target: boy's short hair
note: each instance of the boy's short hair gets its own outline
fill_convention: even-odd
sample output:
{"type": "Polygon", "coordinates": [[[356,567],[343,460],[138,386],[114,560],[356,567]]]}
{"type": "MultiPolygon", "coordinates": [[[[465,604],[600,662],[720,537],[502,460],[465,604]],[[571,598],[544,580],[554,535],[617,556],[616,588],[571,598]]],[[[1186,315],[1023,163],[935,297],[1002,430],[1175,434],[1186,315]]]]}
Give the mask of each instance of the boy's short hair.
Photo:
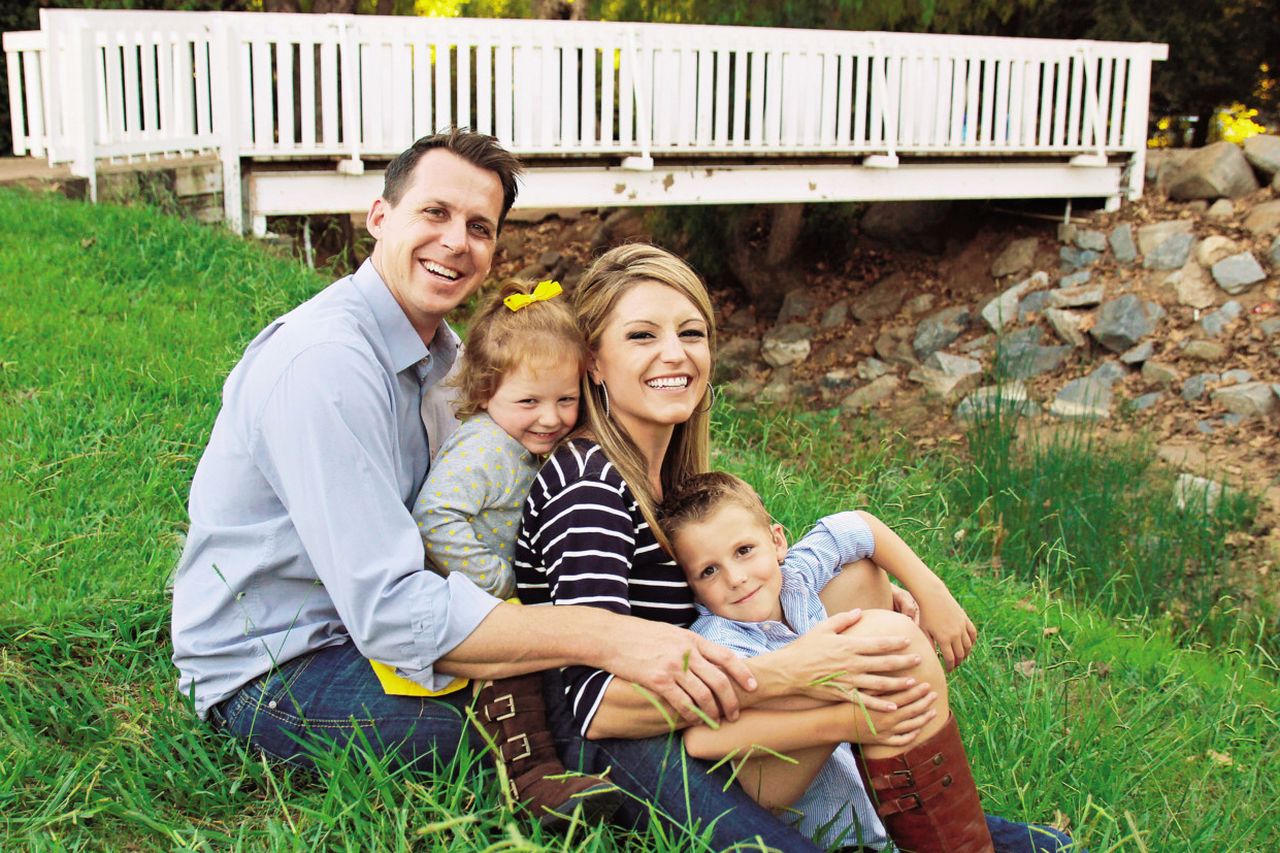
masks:
{"type": "Polygon", "coordinates": [[[669,539],[674,540],[682,528],[692,523],[700,523],[728,503],[738,505],[756,517],[763,526],[768,527],[773,521],[757,492],[747,482],[729,473],[713,471],[695,475],[687,478],[667,494],[658,511],[658,522],[669,539]]]}

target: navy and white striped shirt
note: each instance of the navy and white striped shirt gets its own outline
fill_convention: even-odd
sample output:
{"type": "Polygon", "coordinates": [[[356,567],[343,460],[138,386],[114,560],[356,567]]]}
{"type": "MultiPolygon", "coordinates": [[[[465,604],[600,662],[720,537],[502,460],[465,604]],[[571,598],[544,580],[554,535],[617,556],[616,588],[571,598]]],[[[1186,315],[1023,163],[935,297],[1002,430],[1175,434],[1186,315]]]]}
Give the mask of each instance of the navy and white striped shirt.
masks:
{"type": "MultiPolygon", "coordinates": [[[[786,621],[740,622],[720,617],[698,604],[699,617],[691,627],[698,634],[748,658],[780,649],[828,617],[818,593],[846,564],[874,555],[872,531],[860,515],[851,511],[822,518],[815,527],[791,547],[782,566],[781,606],[786,621]]],[[[799,800],[782,817],[793,819],[798,830],[823,846],[884,848],[887,842],[887,835],[863,787],[850,744],[838,745],[799,800]]]]}
{"type": "MultiPolygon", "coordinates": [[[[518,595],[523,605],[585,605],[685,627],[696,617],[692,594],[681,570],[658,544],[629,487],[598,445],[589,440],[576,439],[560,447],[545,463],[534,482],[525,506],[514,561],[518,595]]],[[[590,667],[571,666],[564,669],[566,693],[576,725],[584,737],[612,675],[590,667]]]]}

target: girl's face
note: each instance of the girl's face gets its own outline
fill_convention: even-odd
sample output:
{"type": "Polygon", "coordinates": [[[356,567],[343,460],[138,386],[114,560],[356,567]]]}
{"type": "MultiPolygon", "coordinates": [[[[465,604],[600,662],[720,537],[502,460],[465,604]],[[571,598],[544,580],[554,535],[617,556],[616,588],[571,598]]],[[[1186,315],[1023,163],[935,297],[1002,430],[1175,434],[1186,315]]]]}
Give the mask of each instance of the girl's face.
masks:
{"type": "Polygon", "coordinates": [[[655,430],[669,428],[687,421],[703,398],[710,375],[711,359],[707,323],[695,305],[676,289],[648,279],[631,286],[617,301],[603,328],[590,370],[592,381],[606,384],[611,416],[639,444],[655,430]]]}
{"type": "Polygon", "coordinates": [[[495,423],[533,454],[542,455],[550,452],[559,440],[575,427],[578,418],[580,367],[575,358],[566,362],[546,362],[535,367],[524,363],[506,374],[484,408],[495,423]]]}

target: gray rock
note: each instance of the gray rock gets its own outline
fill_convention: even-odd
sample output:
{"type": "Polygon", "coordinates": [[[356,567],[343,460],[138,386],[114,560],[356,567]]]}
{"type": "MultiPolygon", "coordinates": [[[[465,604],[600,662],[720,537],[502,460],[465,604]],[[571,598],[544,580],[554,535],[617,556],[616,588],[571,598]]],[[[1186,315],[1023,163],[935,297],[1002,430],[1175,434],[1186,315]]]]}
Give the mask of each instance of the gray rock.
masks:
{"type": "Polygon", "coordinates": [[[1039,412],[1039,406],[1030,400],[1024,384],[1016,381],[980,388],[962,400],[956,408],[954,413],[957,419],[970,421],[1002,414],[1007,415],[1033,416],[1039,412]]]}
{"type": "Polygon", "coordinates": [[[1213,203],[1206,212],[1206,218],[1217,221],[1219,221],[1231,218],[1235,213],[1235,207],[1231,200],[1223,198],[1213,203]]]}
{"type": "Polygon", "coordinates": [[[1077,312],[1056,308],[1050,308],[1045,311],[1044,315],[1050,326],[1058,337],[1064,342],[1075,348],[1083,347],[1086,342],[1085,334],[1082,330],[1084,316],[1077,312]]]}
{"type": "Polygon", "coordinates": [[[1084,307],[1100,304],[1105,294],[1105,288],[1101,285],[1094,286],[1080,286],[1063,288],[1050,292],[1049,299],[1052,307],[1063,308],[1084,307]]]}
{"type": "Polygon", "coordinates": [[[868,206],[859,223],[860,230],[868,237],[891,246],[910,249],[917,248],[930,252],[939,252],[945,244],[944,230],[940,227],[951,211],[952,203],[948,201],[902,201],[898,202],[875,202],[868,206]]]}
{"type": "Polygon", "coordinates": [[[1090,266],[1098,261],[1101,256],[1098,252],[1090,250],[1080,249],[1070,246],[1064,246],[1058,251],[1064,270],[1074,270],[1084,267],[1090,266]]]}
{"type": "Polygon", "coordinates": [[[864,380],[871,381],[889,373],[891,369],[890,365],[874,357],[870,357],[859,363],[856,369],[857,375],[864,380]]]}
{"type": "Polygon", "coordinates": [[[999,296],[987,303],[981,311],[981,317],[993,331],[998,332],[1018,317],[1018,307],[1020,298],[1034,287],[1042,287],[1048,284],[1048,275],[1042,271],[1004,290],[999,296]]]}
{"type": "Polygon", "coordinates": [[[1203,269],[1193,261],[1189,261],[1179,270],[1174,272],[1164,280],[1164,286],[1173,286],[1179,303],[1187,306],[1202,309],[1212,306],[1215,302],[1219,291],[1209,282],[1203,269]]]}
{"type": "Polygon", "coordinates": [[[1280,270],[1280,236],[1277,236],[1273,241],[1270,246],[1267,253],[1267,257],[1272,267],[1280,270]]]}
{"type": "Polygon", "coordinates": [[[1072,346],[1045,346],[1040,344],[1041,329],[1033,327],[1006,335],[997,346],[996,367],[1000,376],[1016,379],[1027,379],[1057,369],[1072,351],[1072,346]]]}
{"type": "Polygon", "coordinates": [[[1143,267],[1147,269],[1160,270],[1175,270],[1180,268],[1186,263],[1195,242],[1194,235],[1184,233],[1171,235],[1168,239],[1161,243],[1151,252],[1144,255],[1143,267]]]}
{"type": "Polygon", "coordinates": [[[783,405],[790,402],[796,396],[796,389],[791,367],[784,367],[774,372],[765,386],[758,393],[756,400],[762,403],[774,405],[783,405]]]}
{"type": "Polygon", "coordinates": [[[1133,400],[1132,407],[1135,411],[1141,411],[1150,408],[1163,398],[1164,393],[1158,392],[1151,392],[1141,395],[1133,400]]]}
{"type": "Polygon", "coordinates": [[[1125,264],[1132,263],[1137,258],[1137,250],[1134,243],[1133,228],[1127,223],[1122,223],[1111,231],[1108,238],[1112,253],[1117,261],[1125,264]]]}
{"type": "Polygon", "coordinates": [[[936,296],[931,293],[922,293],[912,298],[906,302],[903,308],[909,315],[920,315],[929,312],[934,306],[936,302],[936,296]]]}
{"type": "Polygon", "coordinates": [[[885,400],[898,390],[901,383],[898,377],[891,375],[886,375],[878,378],[847,396],[841,403],[841,408],[845,411],[855,412],[870,408],[885,400]]]}
{"type": "Polygon", "coordinates": [[[1219,361],[1227,355],[1227,349],[1225,345],[1216,341],[1200,340],[1192,340],[1185,343],[1182,348],[1182,353],[1185,357],[1202,361],[1213,362],[1219,361]]]}
{"type": "Polygon", "coordinates": [[[904,299],[907,286],[907,278],[904,272],[895,272],[880,280],[867,291],[854,297],[851,310],[855,318],[861,323],[889,318],[897,313],[904,299]]]}
{"type": "Polygon", "coordinates": [[[1222,416],[1221,420],[1224,425],[1230,427],[1235,427],[1240,425],[1245,420],[1246,415],[1234,412],[1225,414],[1222,416]]]}
{"type": "Polygon", "coordinates": [[[917,328],[913,343],[914,351],[918,358],[925,358],[955,341],[969,326],[971,317],[970,310],[964,306],[955,306],[938,312],[923,320],[917,328]]]}
{"type": "Polygon", "coordinates": [[[1015,275],[1031,269],[1034,264],[1039,241],[1035,236],[1011,241],[1008,245],[992,263],[991,272],[992,276],[998,279],[1008,275],[1015,275]]]}
{"type": "Polygon", "coordinates": [[[950,402],[977,387],[982,371],[982,364],[974,359],[938,352],[929,357],[923,365],[912,370],[908,378],[923,385],[926,393],[950,402]]]}
{"type": "Polygon", "coordinates": [[[754,376],[744,376],[719,386],[719,390],[724,392],[730,399],[755,402],[765,385],[764,381],[754,376]]]}
{"type": "Polygon", "coordinates": [[[1195,248],[1195,258],[1200,265],[1207,268],[1221,260],[1240,251],[1239,246],[1229,238],[1219,235],[1212,235],[1199,242],[1195,248]]]}
{"type": "Polygon", "coordinates": [[[1120,355],[1120,361],[1126,364],[1141,364],[1146,362],[1154,353],[1154,345],[1152,341],[1147,340],[1126,351],[1120,355]]]}
{"type": "Polygon", "coordinates": [[[1220,404],[1229,411],[1249,417],[1266,417],[1275,412],[1280,404],[1270,384],[1265,382],[1246,382],[1217,389],[1211,395],[1213,401],[1220,404]]]}
{"type": "Polygon", "coordinates": [[[1125,294],[1102,305],[1099,311],[1097,320],[1090,333],[1100,344],[1111,351],[1119,353],[1129,349],[1155,330],[1157,322],[1164,316],[1164,311],[1157,303],[1145,301],[1133,294],[1125,294]]]}
{"type": "Polygon", "coordinates": [[[811,354],[813,329],[807,325],[791,323],[771,329],[765,336],[762,346],[762,355],[765,362],[776,368],[803,362],[811,354]]]}
{"type": "Polygon", "coordinates": [[[1066,419],[1109,419],[1112,400],[1111,382],[1095,377],[1086,377],[1073,380],[1067,383],[1051,403],[1048,410],[1051,415],[1066,419]]]}
{"type": "Polygon", "coordinates": [[[1222,289],[1233,295],[1238,295],[1266,277],[1265,272],[1250,252],[1242,252],[1219,261],[1211,267],[1211,272],[1214,279],[1222,289]]]}
{"type": "Polygon", "coordinates": [[[1174,366],[1155,361],[1147,361],[1143,364],[1141,375],[1148,383],[1156,385],[1169,385],[1181,381],[1181,374],[1174,366]]]}
{"type": "Polygon", "coordinates": [[[1185,208],[1190,212],[1196,214],[1203,214],[1207,212],[1208,208],[1208,201],[1203,199],[1197,199],[1186,204],[1185,208]]]}
{"type": "Polygon", "coordinates": [[[1107,235],[1100,231],[1089,229],[1079,229],[1074,236],[1074,244],[1081,249],[1090,250],[1100,253],[1106,251],[1108,244],[1107,239],[1107,235]]]}
{"type": "Polygon", "coordinates": [[[1259,134],[1243,141],[1243,152],[1247,161],[1266,181],[1280,173],[1280,136],[1268,134],[1259,134]]]}
{"type": "Polygon", "coordinates": [[[1087,270],[1081,270],[1059,278],[1057,287],[1066,289],[1073,288],[1086,283],[1092,278],[1092,272],[1087,270]]]}
{"type": "Polygon", "coordinates": [[[1108,360],[1103,362],[1088,375],[1088,378],[1094,379],[1105,382],[1112,383],[1129,375],[1129,371],[1121,362],[1108,360]]]}
{"type": "Polygon", "coordinates": [[[820,388],[825,392],[838,392],[849,388],[858,377],[858,372],[855,368],[841,367],[828,371],[822,375],[819,381],[820,388]]]}
{"type": "MultiPolygon", "coordinates": [[[[1196,510],[1212,515],[1226,488],[1221,484],[1208,479],[1184,473],[1178,476],[1174,488],[1174,501],[1179,510],[1196,510]]],[[[1212,432],[1212,426],[1207,432],[1212,432]]]]}
{"type": "Polygon", "coordinates": [[[990,334],[984,334],[972,340],[959,346],[959,350],[967,354],[978,354],[985,353],[986,349],[994,343],[995,337],[990,334]]]}
{"type": "Polygon", "coordinates": [[[1253,374],[1247,370],[1238,368],[1227,371],[1222,374],[1222,381],[1232,384],[1246,383],[1253,379],[1253,374]]]}
{"type": "Polygon", "coordinates": [[[1138,229],[1138,245],[1143,255],[1150,254],[1161,244],[1171,237],[1178,234],[1192,234],[1193,223],[1189,220],[1170,220],[1143,226],[1138,229]]]}
{"type": "Polygon", "coordinates": [[[735,381],[750,372],[751,368],[759,364],[761,344],[758,339],[751,337],[742,337],[728,340],[717,349],[714,371],[714,383],[719,384],[735,381]]]}
{"type": "Polygon", "coordinates": [[[820,322],[820,327],[824,329],[836,328],[844,325],[848,322],[849,312],[849,308],[847,300],[842,299],[837,301],[827,308],[823,313],[820,322]]]}
{"type": "Polygon", "coordinates": [[[1195,152],[1185,160],[1170,179],[1168,197],[1173,200],[1214,199],[1221,197],[1238,198],[1256,190],[1259,186],[1252,169],[1241,148],[1230,142],[1223,141],[1206,146],[1195,152]]]}
{"type": "Polygon", "coordinates": [[[1028,294],[1018,302],[1018,315],[1017,319],[1020,324],[1024,324],[1030,321],[1035,316],[1042,314],[1045,309],[1051,305],[1051,291],[1040,290],[1028,294]]]}
{"type": "Polygon", "coordinates": [[[1266,337],[1270,338],[1280,333],[1280,316],[1267,318],[1258,325],[1260,329],[1266,337]]]}
{"type": "Polygon", "coordinates": [[[1203,434],[1212,434],[1215,430],[1215,425],[1209,420],[1204,419],[1195,421],[1195,427],[1197,431],[1203,434]]]}
{"type": "Polygon", "coordinates": [[[1201,319],[1200,324],[1203,330],[1212,337],[1216,337],[1224,331],[1227,325],[1239,318],[1243,309],[1239,302],[1230,299],[1218,309],[1206,315],[1201,319]]]}
{"type": "Polygon", "coordinates": [[[913,367],[918,362],[912,344],[913,333],[910,327],[897,327],[883,331],[874,342],[874,349],[879,358],[891,364],[900,364],[913,367]]]}
{"type": "Polygon", "coordinates": [[[1280,230],[1280,199],[1257,204],[1245,218],[1242,224],[1247,229],[1256,235],[1261,236],[1280,230]]]}
{"type": "Polygon", "coordinates": [[[1203,398],[1207,391],[1209,384],[1220,382],[1220,375],[1216,373],[1200,373],[1190,377],[1183,382],[1181,389],[1181,395],[1183,399],[1189,402],[1203,398]]]}
{"type": "Polygon", "coordinates": [[[819,296],[807,287],[799,287],[788,291],[785,296],[776,321],[777,325],[781,326],[805,318],[819,307],[820,301],[819,296]]]}

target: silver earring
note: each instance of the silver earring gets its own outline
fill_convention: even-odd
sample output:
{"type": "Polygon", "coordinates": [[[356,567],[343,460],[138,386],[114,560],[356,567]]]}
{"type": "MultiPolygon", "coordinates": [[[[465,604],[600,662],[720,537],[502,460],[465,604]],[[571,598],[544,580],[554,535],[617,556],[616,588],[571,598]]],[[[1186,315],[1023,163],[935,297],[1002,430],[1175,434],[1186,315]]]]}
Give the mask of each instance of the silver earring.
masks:
{"type": "Polygon", "coordinates": [[[706,407],[697,409],[697,413],[707,413],[713,408],[715,401],[715,389],[713,384],[708,383],[708,397],[706,407]]]}
{"type": "Polygon", "coordinates": [[[605,417],[610,417],[610,405],[607,387],[603,381],[598,382],[603,399],[605,417]]]}

